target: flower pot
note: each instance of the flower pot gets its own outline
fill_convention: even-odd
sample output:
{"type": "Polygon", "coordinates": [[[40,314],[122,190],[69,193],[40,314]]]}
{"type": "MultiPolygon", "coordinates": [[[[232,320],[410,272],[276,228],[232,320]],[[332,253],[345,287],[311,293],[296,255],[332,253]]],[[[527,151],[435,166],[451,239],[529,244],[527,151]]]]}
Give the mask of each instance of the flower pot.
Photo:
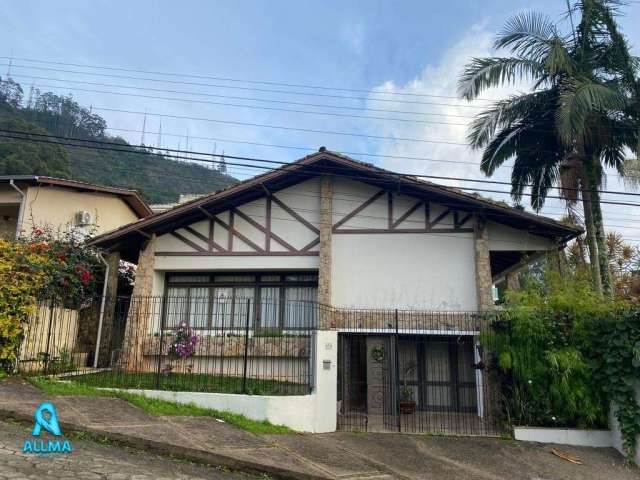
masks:
{"type": "Polygon", "coordinates": [[[399,407],[400,409],[400,413],[403,414],[414,414],[416,410],[416,402],[414,401],[400,401],[399,407]]]}

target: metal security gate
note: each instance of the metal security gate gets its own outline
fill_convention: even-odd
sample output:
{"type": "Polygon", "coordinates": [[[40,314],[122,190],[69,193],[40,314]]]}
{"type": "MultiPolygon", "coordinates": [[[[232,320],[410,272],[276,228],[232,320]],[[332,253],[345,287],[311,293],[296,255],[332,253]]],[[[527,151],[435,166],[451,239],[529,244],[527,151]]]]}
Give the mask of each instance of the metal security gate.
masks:
{"type": "Polygon", "coordinates": [[[413,318],[420,325],[411,325],[402,321],[401,311],[381,328],[363,328],[362,315],[358,317],[360,326],[343,330],[339,334],[338,369],[338,430],[349,431],[427,433],[451,435],[500,435],[503,431],[503,423],[501,419],[497,380],[487,371],[480,325],[475,317],[465,314],[456,319],[459,328],[430,328],[441,324],[432,313],[419,319],[413,318]]]}

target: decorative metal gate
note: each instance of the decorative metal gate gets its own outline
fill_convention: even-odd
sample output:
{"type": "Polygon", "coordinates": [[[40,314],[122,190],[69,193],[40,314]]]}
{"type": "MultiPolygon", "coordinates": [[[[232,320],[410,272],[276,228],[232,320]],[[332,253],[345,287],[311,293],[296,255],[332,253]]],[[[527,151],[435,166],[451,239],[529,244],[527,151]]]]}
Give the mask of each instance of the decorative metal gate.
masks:
{"type": "Polygon", "coordinates": [[[501,417],[497,381],[485,367],[486,362],[483,344],[489,337],[480,315],[469,313],[450,314],[407,312],[392,312],[391,318],[376,311],[366,322],[367,316],[359,311],[357,325],[349,325],[344,321],[339,335],[338,372],[338,430],[379,432],[386,431],[462,435],[500,435],[503,431],[503,422],[501,417]],[[386,324],[375,319],[385,318],[386,324]]]}

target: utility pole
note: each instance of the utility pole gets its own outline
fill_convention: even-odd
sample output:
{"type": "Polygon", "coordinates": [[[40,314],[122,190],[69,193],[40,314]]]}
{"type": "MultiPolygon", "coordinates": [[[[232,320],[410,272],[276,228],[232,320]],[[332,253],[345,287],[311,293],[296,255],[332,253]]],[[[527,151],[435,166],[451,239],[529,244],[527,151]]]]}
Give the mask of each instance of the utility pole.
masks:
{"type": "Polygon", "coordinates": [[[157,149],[159,150],[161,149],[162,135],[162,126],[161,117],[160,119],[159,128],[158,132],[157,145],[157,149]]]}

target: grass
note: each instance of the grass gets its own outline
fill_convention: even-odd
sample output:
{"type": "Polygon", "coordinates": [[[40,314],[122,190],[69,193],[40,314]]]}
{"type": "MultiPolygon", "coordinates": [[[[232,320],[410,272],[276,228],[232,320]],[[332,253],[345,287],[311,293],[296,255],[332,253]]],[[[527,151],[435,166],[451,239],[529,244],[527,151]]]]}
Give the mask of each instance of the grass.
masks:
{"type": "Polygon", "coordinates": [[[267,421],[256,421],[239,414],[200,407],[193,404],[185,404],[163,400],[149,398],[142,395],[119,391],[102,390],[85,384],[72,381],[62,381],[50,380],[32,376],[29,381],[50,395],[59,396],[93,396],[121,398],[155,416],[206,416],[222,420],[227,423],[252,433],[261,435],[268,434],[289,434],[295,432],[284,425],[275,425],[267,421]]]}
{"type": "MultiPolygon", "coordinates": [[[[225,393],[243,393],[242,377],[222,376],[215,376],[204,374],[190,374],[172,373],[166,376],[161,375],[158,382],[158,375],[153,372],[138,372],[134,373],[118,372],[100,372],[70,377],[76,382],[96,387],[115,388],[158,389],[172,391],[208,392],[225,393]]],[[[264,380],[247,378],[246,387],[246,393],[256,395],[296,395],[309,393],[306,385],[274,380],[264,380]]]]}

